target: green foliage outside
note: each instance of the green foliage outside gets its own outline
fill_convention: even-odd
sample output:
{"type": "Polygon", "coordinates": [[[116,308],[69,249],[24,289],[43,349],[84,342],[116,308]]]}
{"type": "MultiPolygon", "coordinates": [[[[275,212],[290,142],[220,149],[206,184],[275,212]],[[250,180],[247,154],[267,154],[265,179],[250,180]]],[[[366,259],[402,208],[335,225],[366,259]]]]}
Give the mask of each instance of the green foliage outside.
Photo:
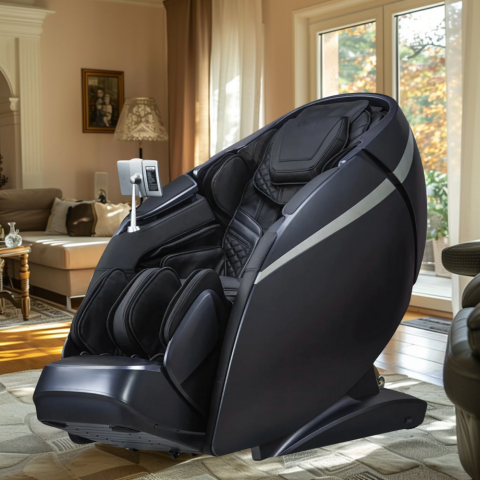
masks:
{"type": "Polygon", "coordinates": [[[376,92],[376,32],[375,23],[368,23],[363,25],[347,28],[339,31],[338,39],[339,61],[339,93],[366,92],[376,92]]]}
{"type": "Polygon", "coordinates": [[[427,189],[427,239],[437,239],[448,236],[448,178],[446,173],[433,171],[425,172],[425,177],[427,189]]]}

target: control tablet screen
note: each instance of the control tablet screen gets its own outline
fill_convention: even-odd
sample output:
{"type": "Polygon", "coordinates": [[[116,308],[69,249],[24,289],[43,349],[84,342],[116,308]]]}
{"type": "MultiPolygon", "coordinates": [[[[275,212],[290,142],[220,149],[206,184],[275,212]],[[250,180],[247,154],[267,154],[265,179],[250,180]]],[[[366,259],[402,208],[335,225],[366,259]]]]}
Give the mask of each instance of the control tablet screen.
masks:
{"type": "Polygon", "coordinates": [[[156,171],[155,167],[145,167],[147,179],[148,189],[150,191],[157,191],[159,190],[156,175],[156,171]]]}

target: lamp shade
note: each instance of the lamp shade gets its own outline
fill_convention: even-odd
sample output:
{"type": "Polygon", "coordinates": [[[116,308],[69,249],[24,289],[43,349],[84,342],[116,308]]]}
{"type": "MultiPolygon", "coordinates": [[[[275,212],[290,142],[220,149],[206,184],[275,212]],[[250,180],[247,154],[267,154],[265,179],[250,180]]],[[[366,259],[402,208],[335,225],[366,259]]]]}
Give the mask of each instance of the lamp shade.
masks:
{"type": "Polygon", "coordinates": [[[134,98],[126,99],[114,135],[114,140],[125,141],[164,141],[168,140],[168,135],[162,122],[159,110],[153,98],[140,97],[142,98],[134,98]]]}

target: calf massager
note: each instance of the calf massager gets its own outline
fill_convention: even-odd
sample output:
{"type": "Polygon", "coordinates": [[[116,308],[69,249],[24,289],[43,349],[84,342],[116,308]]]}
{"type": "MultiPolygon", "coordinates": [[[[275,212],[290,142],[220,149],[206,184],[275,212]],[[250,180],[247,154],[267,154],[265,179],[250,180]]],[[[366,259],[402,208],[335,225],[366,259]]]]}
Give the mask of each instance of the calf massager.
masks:
{"type": "Polygon", "coordinates": [[[426,402],[384,387],[373,364],[391,338],[406,311],[421,264],[426,235],[426,192],[421,158],[407,120],[394,99],[378,94],[348,94],[318,100],[292,111],[166,185],[161,196],[147,198],[137,209],[138,230],[129,232],[130,217],[126,218],[110,241],[96,269],[84,301],[76,313],[60,360],[45,366],[34,395],[38,418],[43,423],[66,431],[75,443],[101,442],[130,449],[168,451],[175,457],[180,453],[222,455],[250,447],[255,460],[302,451],[372,435],[419,426],[425,417],[426,402]]]}

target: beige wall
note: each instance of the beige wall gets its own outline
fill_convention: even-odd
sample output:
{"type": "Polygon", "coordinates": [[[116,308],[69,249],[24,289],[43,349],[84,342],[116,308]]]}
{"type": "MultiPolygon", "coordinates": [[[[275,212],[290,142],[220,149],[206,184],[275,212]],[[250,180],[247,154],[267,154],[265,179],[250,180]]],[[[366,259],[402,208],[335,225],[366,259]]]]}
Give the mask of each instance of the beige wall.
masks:
{"type": "Polygon", "coordinates": [[[322,3],[327,0],[263,0],[263,19],[265,26],[265,110],[266,124],[295,108],[294,100],[293,25],[293,12],[299,9],[322,3]]]}
{"type": "MultiPolygon", "coordinates": [[[[35,6],[51,9],[57,13],[46,19],[41,40],[42,106],[44,186],[61,187],[65,197],[88,199],[93,198],[94,171],[104,171],[109,173],[109,199],[115,202],[128,199],[121,196],[116,171],[116,160],[127,159],[138,156],[138,144],[113,141],[113,134],[82,133],[81,69],[86,68],[125,71],[125,97],[148,96],[155,98],[167,128],[166,18],[164,9],[126,5],[110,2],[87,0],[36,0],[35,6]]],[[[159,160],[163,184],[168,182],[168,142],[151,142],[144,145],[144,158],[159,160]]]]}

